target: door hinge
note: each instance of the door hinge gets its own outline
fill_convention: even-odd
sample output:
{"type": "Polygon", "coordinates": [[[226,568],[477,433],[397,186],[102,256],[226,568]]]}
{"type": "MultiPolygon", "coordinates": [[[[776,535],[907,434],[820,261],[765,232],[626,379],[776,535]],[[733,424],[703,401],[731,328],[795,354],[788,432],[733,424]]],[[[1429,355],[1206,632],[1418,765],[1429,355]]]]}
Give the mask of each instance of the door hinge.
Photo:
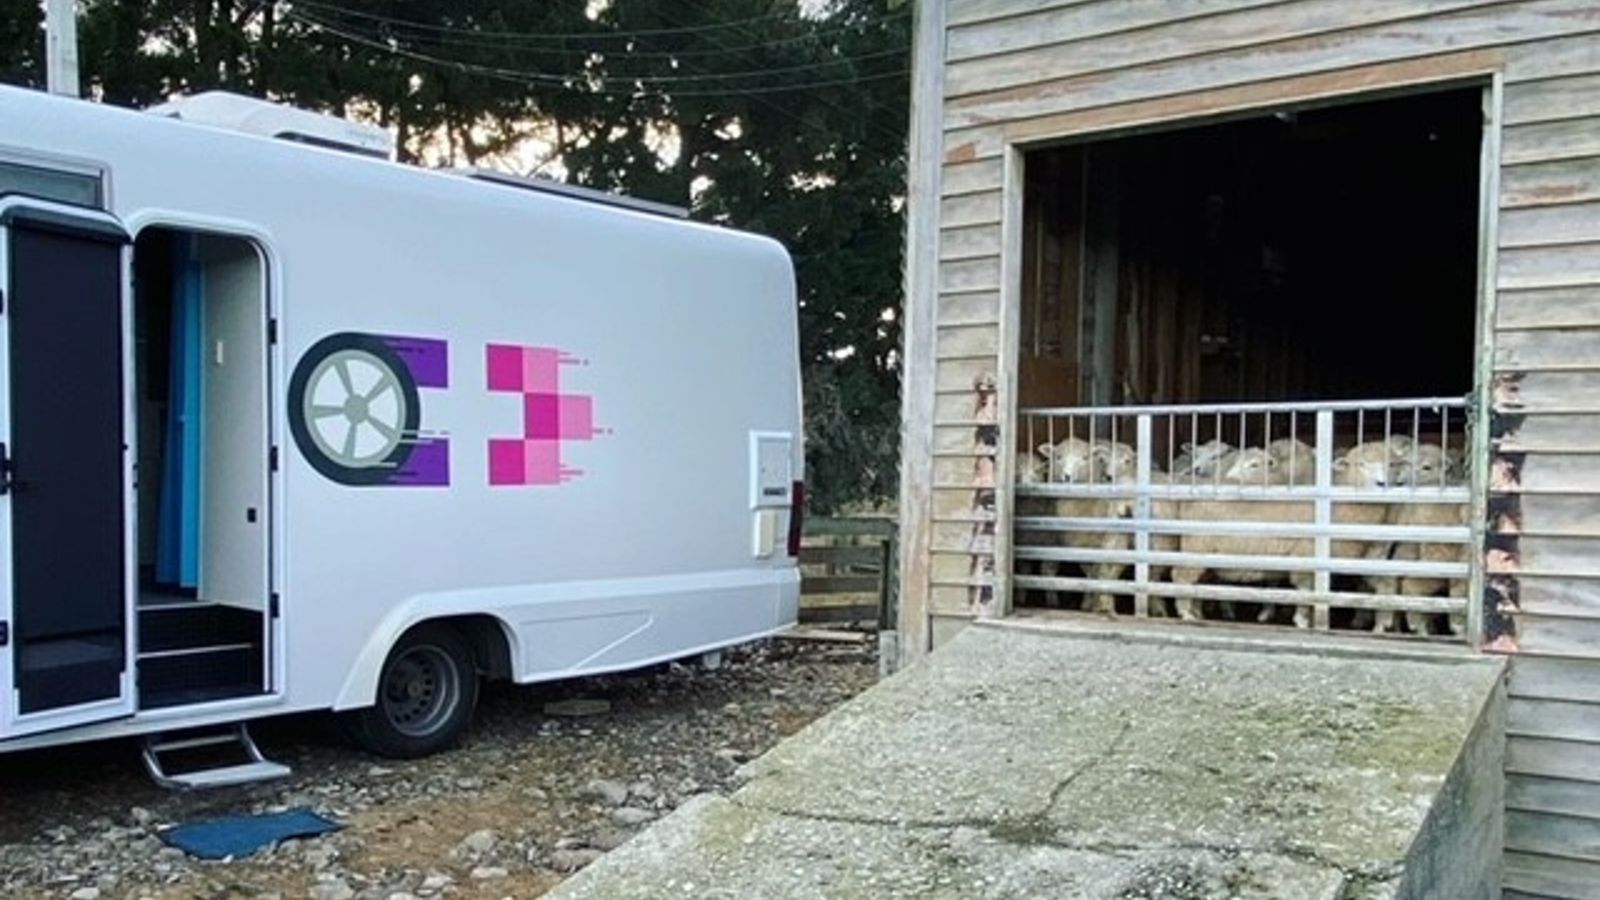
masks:
{"type": "Polygon", "coordinates": [[[280,594],[274,591],[269,594],[269,613],[270,617],[275,619],[280,617],[281,608],[280,603],[280,594]]]}
{"type": "Polygon", "coordinates": [[[5,647],[9,645],[9,622],[0,621],[0,647],[5,647]]]}
{"type": "Polygon", "coordinates": [[[280,466],[279,457],[279,446],[272,446],[269,450],[269,471],[273,472],[277,472],[280,466]]]}
{"type": "Polygon", "coordinates": [[[0,314],[3,314],[5,310],[6,300],[6,293],[4,289],[0,289],[0,314]]]}
{"type": "Polygon", "coordinates": [[[269,345],[276,345],[278,342],[278,320],[274,317],[270,317],[267,321],[267,338],[269,345]]]}

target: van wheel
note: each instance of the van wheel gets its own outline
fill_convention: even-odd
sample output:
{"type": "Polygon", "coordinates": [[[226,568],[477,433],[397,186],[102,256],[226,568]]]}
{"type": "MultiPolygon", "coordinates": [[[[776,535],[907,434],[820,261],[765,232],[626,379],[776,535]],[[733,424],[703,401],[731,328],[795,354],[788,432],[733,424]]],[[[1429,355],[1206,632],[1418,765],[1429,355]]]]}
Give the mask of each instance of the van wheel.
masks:
{"type": "Polygon", "coordinates": [[[407,632],[392,649],[380,673],[375,705],[345,714],[347,727],[355,741],[372,752],[391,758],[413,758],[432,754],[453,745],[467,727],[478,698],[479,683],[472,647],[456,629],[441,625],[425,625],[407,632]]]}

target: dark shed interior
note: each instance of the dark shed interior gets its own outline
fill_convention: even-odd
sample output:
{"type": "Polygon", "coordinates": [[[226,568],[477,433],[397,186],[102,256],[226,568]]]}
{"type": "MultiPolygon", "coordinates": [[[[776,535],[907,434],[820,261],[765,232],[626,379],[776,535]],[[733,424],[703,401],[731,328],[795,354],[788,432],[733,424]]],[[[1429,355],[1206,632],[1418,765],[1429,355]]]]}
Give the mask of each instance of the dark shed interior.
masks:
{"type": "Polygon", "coordinates": [[[1038,150],[1027,155],[1019,399],[1023,406],[1393,398],[1464,395],[1472,388],[1478,260],[1481,89],[1474,87],[1296,111],[1038,150]]]}

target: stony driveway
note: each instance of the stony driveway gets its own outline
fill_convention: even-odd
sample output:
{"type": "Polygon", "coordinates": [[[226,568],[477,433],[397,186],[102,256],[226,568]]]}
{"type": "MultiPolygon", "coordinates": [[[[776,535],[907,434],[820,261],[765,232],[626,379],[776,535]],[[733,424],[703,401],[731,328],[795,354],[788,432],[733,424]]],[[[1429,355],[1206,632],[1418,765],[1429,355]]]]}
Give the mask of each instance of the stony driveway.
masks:
{"type": "Polygon", "coordinates": [[[290,898],[403,900],[407,897],[498,898],[536,896],[693,794],[727,789],[735,767],[872,684],[877,665],[866,646],[775,641],[739,651],[716,673],[675,666],[651,674],[582,680],[532,689],[495,686],[484,694],[476,726],[460,750],[404,764],[375,759],[343,745],[323,718],[280,721],[255,729],[268,756],[293,766],[294,778],[268,786],[183,796],[155,789],[138,766],[133,744],[121,743],[0,757],[0,895],[9,898],[290,898]],[[163,826],[199,817],[304,805],[340,820],[346,829],[330,837],[284,845],[244,861],[201,863],[163,845],[155,834],[163,826]],[[569,699],[607,700],[610,712],[582,717],[548,716],[546,704],[569,699]]]}

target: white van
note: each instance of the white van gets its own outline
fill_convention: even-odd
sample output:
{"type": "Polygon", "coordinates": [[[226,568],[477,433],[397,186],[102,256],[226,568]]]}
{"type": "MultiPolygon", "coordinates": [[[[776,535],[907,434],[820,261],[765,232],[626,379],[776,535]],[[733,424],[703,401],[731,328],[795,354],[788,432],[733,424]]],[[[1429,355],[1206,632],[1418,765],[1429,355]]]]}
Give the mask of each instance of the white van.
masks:
{"type": "Polygon", "coordinates": [[[345,122],[222,94],[141,113],[0,87],[0,580],[0,752],[116,736],[147,735],[146,763],[168,785],[237,783],[286,771],[259,758],[241,724],[253,718],[307,710],[344,711],[354,734],[375,752],[410,757],[443,748],[467,725],[482,677],[525,683],[628,669],[714,651],[787,629],[797,618],[802,455],[796,300],[791,261],[775,241],[686,221],[666,207],[516,180],[416,168],[382,159],[386,135],[345,122]],[[162,768],[164,754],[229,741],[250,757],[242,764],[177,773],[162,768]]]}

